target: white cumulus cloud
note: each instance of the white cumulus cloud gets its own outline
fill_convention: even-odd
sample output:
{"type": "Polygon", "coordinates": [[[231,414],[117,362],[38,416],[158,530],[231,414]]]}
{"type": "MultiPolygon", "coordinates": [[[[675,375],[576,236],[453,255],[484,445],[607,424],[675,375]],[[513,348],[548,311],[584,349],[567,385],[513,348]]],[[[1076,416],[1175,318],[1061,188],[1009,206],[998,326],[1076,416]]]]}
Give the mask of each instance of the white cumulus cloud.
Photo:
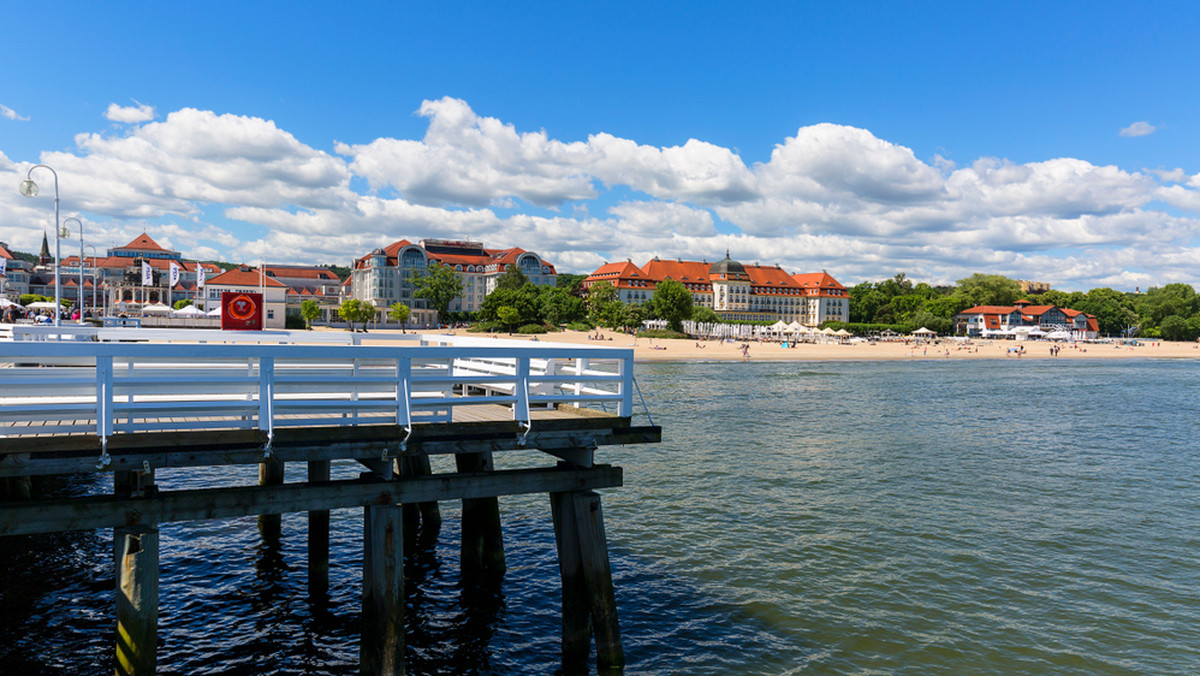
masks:
{"type": "Polygon", "coordinates": [[[1149,135],[1155,132],[1157,128],[1145,121],[1138,121],[1120,130],[1119,135],[1123,137],[1137,137],[1149,135]]]}
{"type": "Polygon", "coordinates": [[[115,103],[110,104],[105,113],[105,117],[110,120],[116,122],[133,124],[145,122],[155,119],[155,110],[153,107],[135,102],[137,106],[125,107],[120,106],[115,103]]]}
{"type": "Polygon", "coordinates": [[[22,116],[12,109],[5,105],[0,104],[0,115],[10,120],[19,121],[28,121],[30,118],[26,116],[22,116]]]}

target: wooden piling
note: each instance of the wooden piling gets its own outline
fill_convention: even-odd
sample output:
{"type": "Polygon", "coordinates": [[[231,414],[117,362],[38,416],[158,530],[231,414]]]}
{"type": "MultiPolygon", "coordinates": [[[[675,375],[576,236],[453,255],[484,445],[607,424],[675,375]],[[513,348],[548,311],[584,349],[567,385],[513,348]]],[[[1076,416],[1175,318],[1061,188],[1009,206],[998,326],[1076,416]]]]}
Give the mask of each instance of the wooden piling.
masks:
{"type": "MultiPolygon", "coordinates": [[[[416,543],[418,538],[425,543],[435,542],[440,531],[442,521],[437,501],[404,504],[404,516],[405,534],[410,543],[416,543]]],[[[396,474],[403,477],[419,477],[432,475],[430,460],[427,454],[405,455],[396,459],[396,474]]]]}
{"type": "MultiPolygon", "coordinates": [[[[272,456],[259,462],[259,486],[274,486],[284,484],[285,463],[272,456]]],[[[281,538],[281,514],[259,514],[258,519],[258,524],[261,535],[267,542],[276,542],[281,538]]]]}
{"type": "Polygon", "coordinates": [[[116,662],[115,673],[119,676],[152,676],[156,669],[158,584],[159,578],[159,535],[157,527],[135,526],[114,529],[114,546],[120,553],[116,562],[117,583],[116,604],[116,662]]]}
{"type": "MultiPolygon", "coordinates": [[[[460,565],[464,582],[476,582],[502,578],[506,570],[506,564],[498,500],[495,496],[484,498],[470,498],[462,500],[462,536],[460,565]]],[[[456,455],[456,466],[460,473],[491,472],[494,467],[491,453],[465,453],[456,455]]]]}
{"type": "Polygon", "coordinates": [[[405,673],[404,650],[404,582],[402,509],[396,505],[371,505],[364,508],[363,604],[360,655],[360,673],[366,676],[401,676],[405,673]]]}
{"type": "MultiPolygon", "coordinates": [[[[308,584],[310,599],[323,600],[328,596],[329,581],[330,510],[312,510],[308,512],[308,584]]],[[[329,460],[308,461],[308,483],[329,482],[331,464],[329,460]]]]}
{"type": "Polygon", "coordinates": [[[599,495],[592,491],[573,491],[550,494],[562,582],[563,644],[563,673],[567,675],[586,673],[591,636],[595,637],[598,672],[602,675],[613,676],[623,673],[625,662],[620,636],[618,618],[599,495]]]}

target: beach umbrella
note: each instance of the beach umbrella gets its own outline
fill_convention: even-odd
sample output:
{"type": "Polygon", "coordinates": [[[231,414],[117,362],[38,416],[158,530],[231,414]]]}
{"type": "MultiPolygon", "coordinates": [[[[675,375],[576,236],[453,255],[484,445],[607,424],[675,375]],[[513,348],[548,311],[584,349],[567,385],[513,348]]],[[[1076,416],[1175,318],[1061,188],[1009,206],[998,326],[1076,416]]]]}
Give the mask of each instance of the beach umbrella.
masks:
{"type": "Polygon", "coordinates": [[[0,297],[0,308],[9,308],[7,307],[24,308],[20,304],[10,300],[6,298],[0,297]]]}

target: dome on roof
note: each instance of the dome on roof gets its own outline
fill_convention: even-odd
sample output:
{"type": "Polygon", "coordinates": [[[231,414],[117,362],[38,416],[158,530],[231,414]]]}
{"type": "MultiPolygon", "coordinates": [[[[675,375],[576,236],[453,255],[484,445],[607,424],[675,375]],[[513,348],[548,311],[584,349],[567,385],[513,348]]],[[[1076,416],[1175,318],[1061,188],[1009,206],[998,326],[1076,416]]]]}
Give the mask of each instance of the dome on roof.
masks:
{"type": "Polygon", "coordinates": [[[731,259],[727,251],[726,258],[713,264],[709,270],[710,275],[722,274],[731,275],[746,275],[746,268],[739,262],[731,259]]]}

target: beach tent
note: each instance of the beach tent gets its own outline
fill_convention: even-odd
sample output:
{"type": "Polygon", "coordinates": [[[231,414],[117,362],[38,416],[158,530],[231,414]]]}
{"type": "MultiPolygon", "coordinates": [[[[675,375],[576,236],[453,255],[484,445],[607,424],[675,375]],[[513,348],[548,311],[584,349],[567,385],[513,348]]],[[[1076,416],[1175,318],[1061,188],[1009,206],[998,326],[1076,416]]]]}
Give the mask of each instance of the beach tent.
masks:
{"type": "Polygon", "coordinates": [[[212,310],[211,310],[206,313],[207,316],[213,316],[220,317],[222,313],[220,304],[212,310]]]}
{"type": "Polygon", "coordinates": [[[798,321],[794,320],[792,322],[786,325],[787,326],[786,331],[790,333],[806,333],[806,327],[798,321]]]}
{"type": "Polygon", "coordinates": [[[56,308],[56,303],[52,301],[39,301],[31,303],[27,306],[29,309],[44,310],[52,310],[56,308]]]}
{"type": "Polygon", "coordinates": [[[836,332],[830,328],[828,327],[824,327],[820,332],[821,334],[828,335],[836,335],[836,332]]]}
{"type": "Polygon", "coordinates": [[[932,337],[937,335],[935,331],[930,330],[925,327],[923,327],[914,331],[912,335],[919,336],[928,336],[932,337]]]}
{"type": "Polygon", "coordinates": [[[18,308],[22,308],[23,306],[6,298],[0,297],[0,308],[14,307],[18,308]]]}
{"type": "Polygon", "coordinates": [[[161,303],[156,303],[154,304],[147,305],[142,308],[142,312],[151,313],[165,314],[171,312],[171,308],[161,303]]]}
{"type": "Polygon", "coordinates": [[[189,305],[177,310],[173,310],[172,314],[176,316],[204,316],[205,314],[203,311],[193,305],[189,305]]]}

